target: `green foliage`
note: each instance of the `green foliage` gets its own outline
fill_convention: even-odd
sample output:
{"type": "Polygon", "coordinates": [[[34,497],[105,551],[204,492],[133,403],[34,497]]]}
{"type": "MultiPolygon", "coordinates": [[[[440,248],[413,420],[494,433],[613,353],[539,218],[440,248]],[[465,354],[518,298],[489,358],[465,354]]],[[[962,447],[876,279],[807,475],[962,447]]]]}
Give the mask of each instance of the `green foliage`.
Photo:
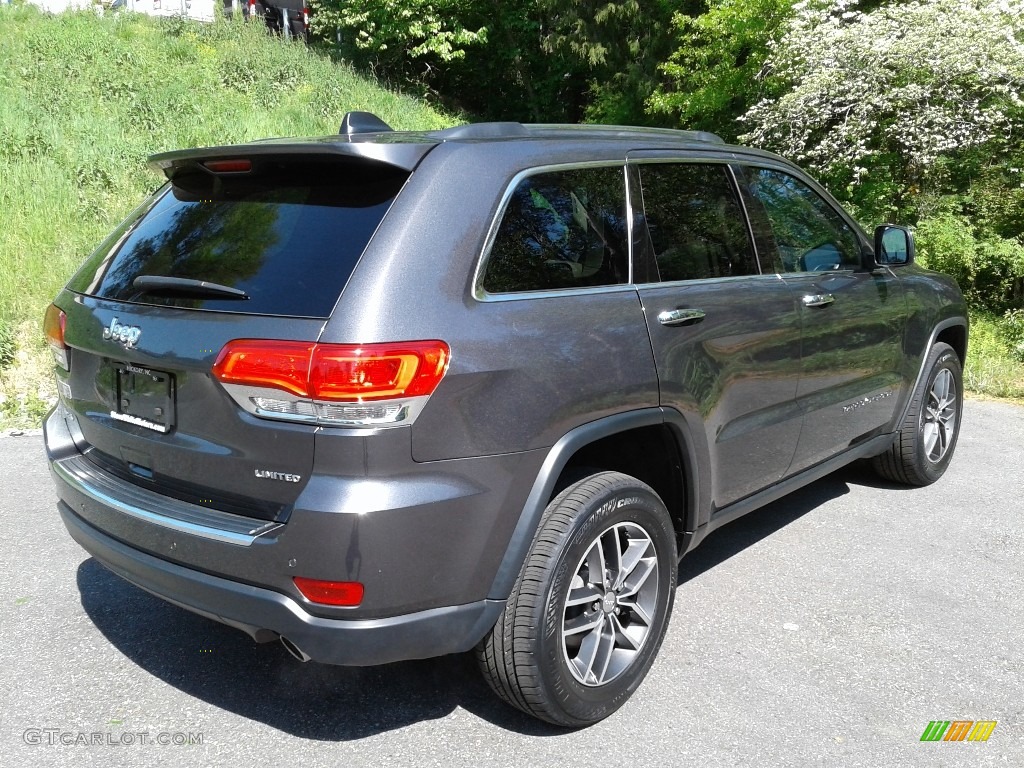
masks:
{"type": "Polygon", "coordinates": [[[671,50],[671,18],[678,3],[670,0],[653,0],[641,3],[636,0],[539,0],[541,53],[556,58],[552,63],[561,62],[561,67],[574,75],[582,89],[579,95],[582,105],[581,115],[586,121],[619,124],[640,124],[663,121],[645,114],[645,103],[652,93],[657,80],[657,67],[671,50]]]}
{"type": "Polygon", "coordinates": [[[783,24],[791,14],[792,0],[714,0],[698,14],[675,13],[671,21],[677,47],[659,68],[666,79],[649,98],[648,107],[652,112],[675,116],[679,125],[685,128],[713,131],[733,141],[743,128],[736,120],[764,96],[767,86],[762,75],[771,45],[778,39],[783,24]]]}
{"type": "Polygon", "coordinates": [[[5,397],[0,400],[0,428],[40,428],[43,418],[53,405],[52,401],[34,392],[23,392],[13,397],[5,397]]]}
{"type": "Polygon", "coordinates": [[[425,70],[438,64],[465,58],[467,48],[487,42],[487,27],[480,27],[474,30],[462,23],[474,10],[475,0],[315,0],[311,23],[314,32],[329,39],[338,36],[350,41],[355,50],[368,54],[369,60],[383,66],[404,68],[412,60],[422,60],[425,70]]]}
{"type": "Polygon", "coordinates": [[[1007,310],[1003,317],[999,327],[1012,356],[1020,362],[1024,363],[1024,310],[1020,309],[1007,310]]]}
{"type": "Polygon", "coordinates": [[[14,363],[16,350],[13,330],[7,322],[0,321],[0,372],[9,367],[14,363]]]}
{"type": "Polygon", "coordinates": [[[0,6],[0,175],[0,209],[5,212],[0,234],[0,305],[13,319],[41,315],[41,310],[94,245],[162,179],[144,165],[148,154],[183,147],[224,144],[276,135],[310,135],[336,132],[342,115],[349,109],[371,110],[397,127],[432,128],[449,124],[445,118],[408,98],[395,96],[301,45],[281,44],[256,25],[234,23],[200,24],[179,19],[167,22],[136,15],[75,13],[47,16],[30,7],[0,6]]]}
{"type": "Polygon", "coordinates": [[[966,388],[978,394],[994,397],[1024,400],[1024,368],[1019,347],[1015,347],[1013,339],[1021,327],[1016,319],[1007,320],[991,313],[979,312],[972,316],[971,333],[967,363],[964,373],[966,388]]]}
{"type": "Polygon", "coordinates": [[[435,99],[487,119],[536,121],[664,122],[664,118],[646,116],[643,108],[657,81],[657,66],[669,51],[669,21],[676,4],[673,0],[655,0],[643,3],[633,0],[407,0],[315,0],[313,26],[318,38],[336,48],[340,56],[410,92],[435,99]]]}
{"type": "Polygon", "coordinates": [[[957,280],[969,302],[976,306],[999,312],[1021,304],[1024,291],[1024,246],[1019,239],[1002,238],[989,232],[979,231],[967,216],[948,210],[943,210],[919,222],[916,235],[920,260],[928,267],[951,275],[957,280]]]}

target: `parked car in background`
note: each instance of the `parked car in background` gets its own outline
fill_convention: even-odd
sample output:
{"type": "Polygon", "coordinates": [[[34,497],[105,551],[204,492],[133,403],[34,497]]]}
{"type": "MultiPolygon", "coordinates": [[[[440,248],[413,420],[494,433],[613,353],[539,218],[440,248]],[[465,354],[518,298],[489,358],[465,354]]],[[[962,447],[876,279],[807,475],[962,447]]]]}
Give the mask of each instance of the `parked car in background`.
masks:
{"type": "Polygon", "coordinates": [[[305,0],[252,0],[244,3],[244,11],[247,18],[262,18],[270,30],[289,39],[298,39],[308,43],[310,33],[309,26],[309,8],[305,0]]]}
{"type": "Polygon", "coordinates": [[[655,659],[673,611],[678,560],[717,528],[855,460],[866,459],[890,482],[923,486],[939,479],[952,459],[959,429],[969,318],[955,282],[917,265],[911,231],[885,224],[869,235],[809,176],[777,155],[725,144],[712,134],[640,128],[486,123],[425,132],[396,132],[370,114],[349,113],[338,135],[167,152],[149,160],[168,180],[102,243],[55,299],[44,318],[61,399],[45,421],[46,448],[66,529],[96,559],[131,582],[177,605],[245,631],[259,642],[280,640],[297,659],[363,666],[475,650],[481,670],[500,697],[529,714],[563,726],[586,726],[611,714],[634,693],[655,659]]]}

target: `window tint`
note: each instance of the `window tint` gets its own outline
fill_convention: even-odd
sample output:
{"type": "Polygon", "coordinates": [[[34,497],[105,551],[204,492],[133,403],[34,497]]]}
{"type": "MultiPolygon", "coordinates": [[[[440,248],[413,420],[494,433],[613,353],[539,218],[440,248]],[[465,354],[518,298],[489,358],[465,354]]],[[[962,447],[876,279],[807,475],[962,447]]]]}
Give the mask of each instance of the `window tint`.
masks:
{"type": "Polygon", "coordinates": [[[522,179],[511,195],[489,255],[482,284],[485,290],[492,293],[545,290],[621,284],[629,281],[623,168],[576,169],[538,174],[522,179]]]}
{"type": "Polygon", "coordinates": [[[746,190],[751,197],[751,218],[766,267],[770,261],[774,270],[781,273],[858,268],[860,264],[861,245],[856,234],[835,209],[811,188],[793,176],[777,170],[745,168],[746,190]]]}
{"type": "Polygon", "coordinates": [[[661,281],[689,280],[755,274],[759,271],[742,209],[727,168],[723,165],[677,164],[642,164],[640,170],[645,220],[650,236],[650,244],[661,281]]]}
{"type": "Polygon", "coordinates": [[[166,306],[263,314],[328,317],[353,269],[406,177],[385,166],[369,167],[350,164],[288,162],[280,166],[267,160],[260,173],[235,177],[216,177],[203,171],[175,178],[173,185],[160,193],[132,230],[116,232],[89,260],[68,286],[73,290],[103,298],[166,306]],[[138,276],[176,277],[215,283],[244,291],[250,299],[240,300],[156,290],[142,291],[133,283],[138,276]]]}

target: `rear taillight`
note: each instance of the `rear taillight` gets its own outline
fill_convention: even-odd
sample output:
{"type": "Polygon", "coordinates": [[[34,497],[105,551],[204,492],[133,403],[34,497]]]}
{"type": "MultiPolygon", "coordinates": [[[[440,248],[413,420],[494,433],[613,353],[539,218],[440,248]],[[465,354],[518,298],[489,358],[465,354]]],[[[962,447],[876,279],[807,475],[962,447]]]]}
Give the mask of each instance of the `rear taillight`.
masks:
{"type": "Polygon", "coordinates": [[[221,351],[213,367],[213,375],[223,383],[235,400],[247,410],[260,416],[355,426],[380,426],[411,422],[446,373],[451,351],[446,343],[437,340],[358,345],[241,339],[228,342],[221,351]]]}
{"type": "Polygon", "coordinates": [[[293,580],[297,587],[304,597],[312,602],[328,605],[348,607],[354,607],[360,604],[364,595],[364,585],[359,582],[344,582],[317,580],[302,577],[294,577],[293,580]]]}
{"type": "Polygon", "coordinates": [[[51,350],[55,363],[65,371],[69,370],[68,348],[65,342],[66,313],[51,303],[47,308],[44,318],[44,331],[47,342],[51,350]]]}

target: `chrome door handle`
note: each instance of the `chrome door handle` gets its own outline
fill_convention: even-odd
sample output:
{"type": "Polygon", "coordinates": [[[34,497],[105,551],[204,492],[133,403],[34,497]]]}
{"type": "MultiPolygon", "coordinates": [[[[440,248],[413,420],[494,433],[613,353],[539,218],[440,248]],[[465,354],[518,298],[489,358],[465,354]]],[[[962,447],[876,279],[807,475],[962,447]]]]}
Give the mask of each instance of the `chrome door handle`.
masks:
{"type": "Polygon", "coordinates": [[[705,311],[698,309],[677,309],[673,310],[665,310],[659,313],[657,317],[659,323],[668,326],[677,326],[697,323],[703,320],[705,316],[705,311]]]}
{"type": "Polygon", "coordinates": [[[835,297],[829,293],[824,293],[822,294],[807,294],[802,297],[802,302],[805,307],[821,307],[829,305],[835,301],[835,297]]]}

